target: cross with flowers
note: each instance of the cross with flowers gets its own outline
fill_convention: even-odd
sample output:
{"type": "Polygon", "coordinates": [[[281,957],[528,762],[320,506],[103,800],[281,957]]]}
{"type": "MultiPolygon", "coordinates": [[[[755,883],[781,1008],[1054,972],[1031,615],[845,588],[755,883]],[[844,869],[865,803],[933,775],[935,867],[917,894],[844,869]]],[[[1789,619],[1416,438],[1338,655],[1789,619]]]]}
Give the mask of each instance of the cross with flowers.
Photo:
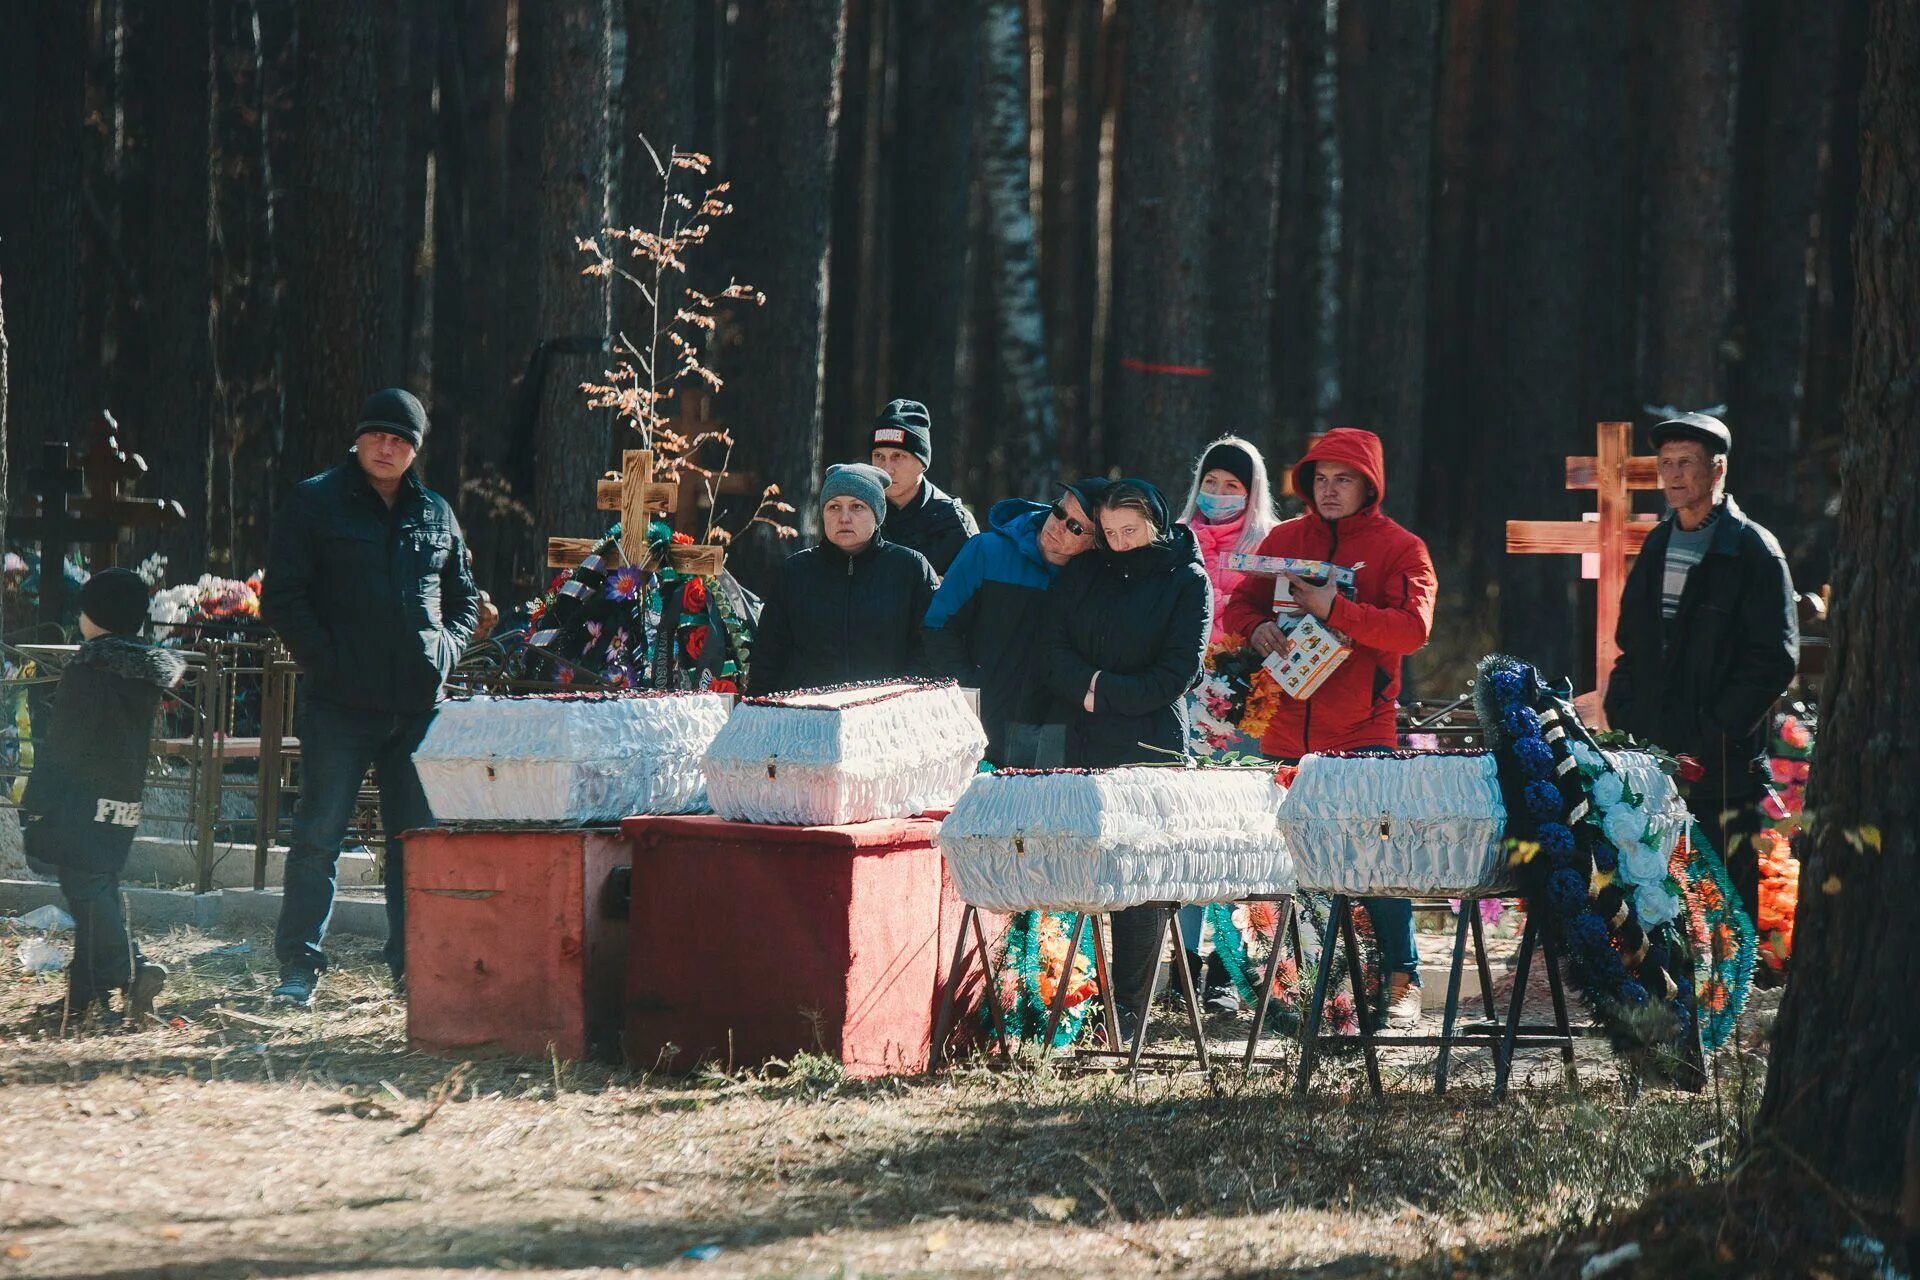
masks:
{"type": "MultiPolygon", "coordinates": [[[[680,485],[653,481],[653,453],[649,450],[624,450],[621,473],[611,473],[597,482],[596,509],[621,514],[620,554],[624,564],[641,568],[649,564],[648,525],[654,513],[674,513],[680,500],[680,485]]],[[[720,572],[725,555],[719,546],[676,544],[669,552],[674,568],[686,575],[705,575],[720,572]]],[[[601,538],[549,537],[546,560],[550,568],[571,569],[594,551],[601,538]]]]}

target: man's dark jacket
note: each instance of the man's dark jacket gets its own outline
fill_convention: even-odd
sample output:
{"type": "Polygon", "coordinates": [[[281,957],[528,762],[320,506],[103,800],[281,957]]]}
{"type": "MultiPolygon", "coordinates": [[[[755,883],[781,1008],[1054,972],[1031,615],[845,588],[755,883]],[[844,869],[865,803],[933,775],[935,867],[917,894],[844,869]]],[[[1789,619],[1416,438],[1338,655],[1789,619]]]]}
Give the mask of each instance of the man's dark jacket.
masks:
{"type": "Polygon", "coordinates": [[[1049,511],[1046,504],[1008,498],[990,508],[988,530],[968,540],[945,575],[926,615],[925,642],[931,672],[980,691],[981,718],[988,737],[987,759],[1005,764],[1009,723],[1036,724],[1047,723],[1052,702],[1040,648],[1046,631],[1048,592],[1058,571],[1041,554],[1038,538],[1049,511]]]}
{"type": "Polygon", "coordinates": [[[959,500],[943,492],[930,481],[923,479],[919,492],[902,507],[889,509],[884,525],[885,535],[890,542],[919,552],[928,560],[937,575],[944,575],[967,540],[979,532],[973,516],[959,500]]]}
{"type": "Polygon", "coordinates": [[[109,635],[85,642],[68,663],[35,732],[39,747],[21,804],[26,820],[24,852],[37,862],[95,872],[118,873],[124,866],[139,819],[156,712],[164,691],[177,683],[187,664],[181,655],[125,636],[109,635]]]}
{"type": "Polygon", "coordinates": [[[1616,639],[1621,650],[1608,685],[1605,707],[1609,725],[1673,752],[1695,756],[1707,772],[1694,791],[1747,800],[1760,793],[1764,781],[1753,764],[1764,754],[1767,712],[1795,675],[1798,649],[1796,605],[1789,570],[1777,542],[1765,528],[1747,519],[1728,497],[1700,562],[1690,570],[1673,620],[1661,617],[1664,564],[1675,517],[1671,512],[1650,532],[1624,587],[1616,639]]]}
{"type": "Polygon", "coordinates": [[[936,586],[933,570],[921,554],[877,536],[862,550],[851,557],[829,542],[798,552],[786,560],[763,606],[749,664],[749,691],[757,696],[833,684],[926,674],[921,625],[936,586]]]}
{"type": "Polygon", "coordinates": [[[1186,694],[1200,678],[1210,627],[1210,589],[1195,538],[1184,524],[1173,524],[1169,533],[1149,546],[1123,554],[1091,550],[1063,566],[1050,595],[1045,660],[1050,689],[1067,724],[1066,763],[1079,768],[1170,762],[1187,752],[1186,694]],[[1088,682],[1099,671],[1092,714],[1082,707],[1088,682]]]}
{"type": "Polygon", "coordinates": [[[358,711],[406,713],[431,709],[470,637],[478,616],[477,593],[468,570],[461,529],[448,503],[408,472],[391,509],[370,485],[355,456],[298,485],[274,521],[261,612],[306,672],[306,695],[358,711]]]}

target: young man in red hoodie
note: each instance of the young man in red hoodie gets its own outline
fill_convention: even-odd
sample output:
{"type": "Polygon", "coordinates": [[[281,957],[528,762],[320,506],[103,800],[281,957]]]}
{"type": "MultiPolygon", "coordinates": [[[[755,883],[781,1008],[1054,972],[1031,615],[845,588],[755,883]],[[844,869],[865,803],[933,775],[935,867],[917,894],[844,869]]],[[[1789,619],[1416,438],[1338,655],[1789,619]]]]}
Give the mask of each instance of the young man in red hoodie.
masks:
{"type": "MultiPolygon", "coordinates": [[[[1293,470],[1294,491],[1307,499],[1308,511],[1275,527],[1259,546],[1258,555],[1324,561],[1354,569],[1354,598],[1341,596],[1331,582],[1319,587],[1289,575],[1291,599],[1310,614],[1353,640],[1353,652],[1306,701],[1284,697],[1261,743],[1265,756],[1291,762],[1310,752],[1390,750],[1397,746],[1396,700],[1401,684],[1401,659],[1428,642],[1438,581],[1425,543],[1379,510],[1386,493],[1382,444],[1372,432],[1341,426],[1321,437],[1293,470]]],[[[1411,902],[1371,897],[1364,902],[1374,925],[1388,979],[1387,1008],[1389,1026],[1409,1027],[1420,1020],[1418,957],[1413,938],[1411,902]]],[[[1287,649],[1288,640],[1274,621],[1275,583],[1266,576],[1249,576],[1236,588],[1225,610],[1225,630],[1245,636],[1262,656],[1287,649]]]]}

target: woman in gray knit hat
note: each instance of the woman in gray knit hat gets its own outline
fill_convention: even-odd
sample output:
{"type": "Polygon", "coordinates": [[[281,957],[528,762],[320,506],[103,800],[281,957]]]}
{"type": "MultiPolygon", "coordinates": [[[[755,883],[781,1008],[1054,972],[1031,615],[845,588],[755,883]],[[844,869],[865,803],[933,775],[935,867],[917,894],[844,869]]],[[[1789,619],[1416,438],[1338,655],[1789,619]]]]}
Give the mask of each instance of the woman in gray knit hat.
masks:
{"type": "Polygon", "coordinates": [[[881,531],[887,512],[887,473],[863,462],[828,467],[821,491],[822,542],[788,558],[766,600],[758,628],[748,676],[748,692],[763,695],[839,683],[925,674],[921,626],[937,582],[932,567],[920,553],[886,541],[881,531]]]}

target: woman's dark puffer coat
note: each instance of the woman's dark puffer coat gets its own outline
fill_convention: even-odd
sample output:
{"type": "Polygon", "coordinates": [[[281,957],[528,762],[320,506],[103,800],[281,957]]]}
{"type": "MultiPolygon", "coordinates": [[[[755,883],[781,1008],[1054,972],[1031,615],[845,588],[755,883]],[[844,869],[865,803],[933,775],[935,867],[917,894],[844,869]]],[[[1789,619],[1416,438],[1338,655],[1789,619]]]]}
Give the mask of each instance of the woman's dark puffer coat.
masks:
{"type": "Polygon", "coordinates": [[[1187,752],[1186,694],[1200,678],[1211,618],[1210,586],[1196,541],[1186,525],[1174,524],[1157,542],[1128,553],[1090,551],[1070,561],[1056,577],[1045,649],[1048,682],[1067,727],[1066,760],[1069,766],[1093,768],[1168,762],[1187,752]],[[1095,712],[1084,711],[1084,694],[1096,670],[1095,712]]]}
{"type": "Polygon", "coordinates": [[[789,556],[763,606],[749,666],[749,693],[759,696],[833,684],[926,674],[921,625],[937,584],[933,570],[922,554],[877,537],[853,557],[827,542],[789,556]]]}
{"type": "Polygon", "coordinates": [[[156,711],[164,691],[177,683],[187,664],[181,654],[126,637],[109,634],[85,643],[70,660],[35,731],[36,758],[21,805],[26,820],[25,853],[36,862],[97,872],[118,873],[125,863],[139,819],[156,711]]]}

